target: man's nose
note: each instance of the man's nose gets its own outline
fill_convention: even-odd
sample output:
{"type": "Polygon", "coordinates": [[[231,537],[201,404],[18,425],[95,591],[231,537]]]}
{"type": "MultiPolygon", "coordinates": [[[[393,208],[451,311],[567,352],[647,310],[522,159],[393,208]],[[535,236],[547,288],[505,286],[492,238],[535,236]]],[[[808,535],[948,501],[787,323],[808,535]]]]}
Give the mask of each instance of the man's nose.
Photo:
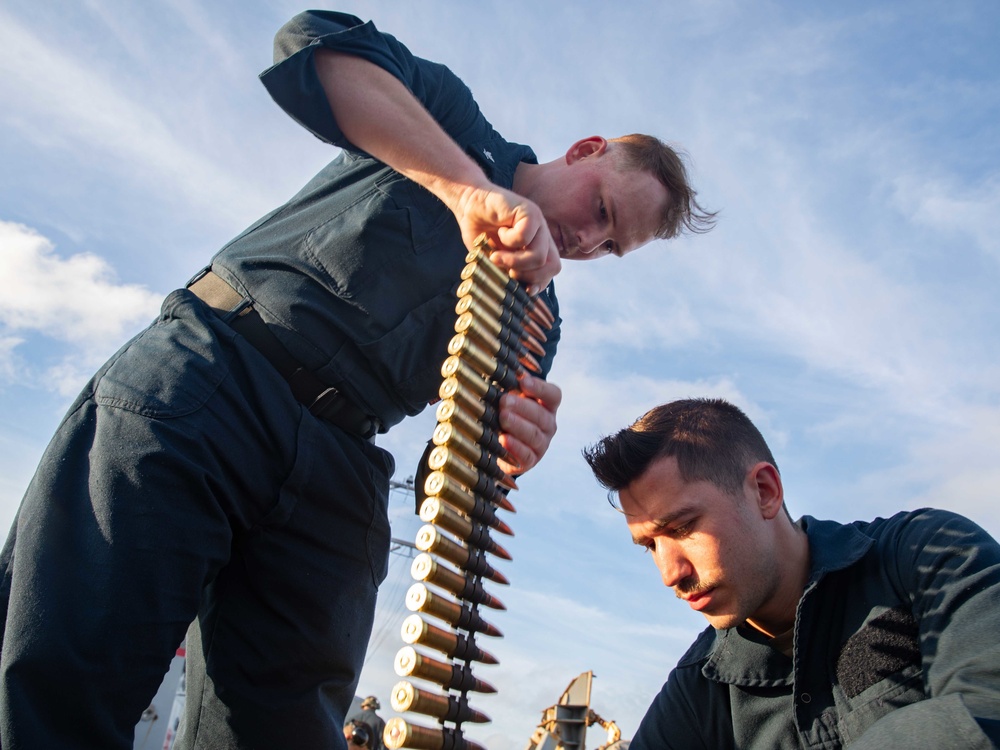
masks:
{"type": "Polygon", "coordinates": [[[584,255],[590,255],[606,244],[609,238],[599,228],[585,228],[578,233],[578,242],[579,252],[584,255]]]}
{"type": "Polygon", "coordinates": [[[692,571],[690,564],[675,544],[665,539],[657,538],[653,552],[655,562],[665,586],[672,588],[691,575],[692,571]]]}

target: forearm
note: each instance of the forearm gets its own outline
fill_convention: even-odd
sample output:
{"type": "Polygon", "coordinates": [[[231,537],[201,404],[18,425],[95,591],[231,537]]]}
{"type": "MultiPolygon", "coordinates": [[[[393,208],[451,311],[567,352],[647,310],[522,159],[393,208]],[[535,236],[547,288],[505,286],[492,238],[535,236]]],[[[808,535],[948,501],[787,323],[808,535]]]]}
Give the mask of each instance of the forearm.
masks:
{"type": "Polygon", "coordinates": [[[354,145],[430,191],[457,214],[474,191],[493,188],[479,167],[439,125],[425,108],[398,79],[373,63],[352,55],[321,49],[315,53],[316,70],[335,118],[346,138],[354,145]]]}

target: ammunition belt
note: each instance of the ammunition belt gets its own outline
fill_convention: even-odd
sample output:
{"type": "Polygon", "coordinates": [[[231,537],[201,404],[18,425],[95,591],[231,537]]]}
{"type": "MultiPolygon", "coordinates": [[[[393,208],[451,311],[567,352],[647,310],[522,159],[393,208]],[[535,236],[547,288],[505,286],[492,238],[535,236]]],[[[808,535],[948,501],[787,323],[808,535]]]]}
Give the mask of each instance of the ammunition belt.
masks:
{"type": "Polygon", "coordinates": [[[394,686],[390,699],[395,712],[413,712],[438,719],[436,728],[397,717],[387,723],[382,740],[386,747],[431,750],[484,750],[482,746],[464,737],[461,724],[489,722],[489,717],[469,705],[468,692],[495,693],[495,687],[473,675],[473,662],[497,664],[496,658],[477,644],[477,636],[501,637],[501,632],[480,614],[480,606],[503,611],[505,605],[485,589],[484,583],[508,584],[506,577],[491,565],[489,555],[510,560],[510,555],[492,538],[491,533],[512,534],[510,527],[497,515],[499,510],[514,511],[506,493],[517,485],[498,465],[498,459],[509,459],[499,440],[499,399],[505,391],[518,389],[518,373],[525,369],[539,371],[536,355],[544,355],[545,329],[550,329],[555,319],[542,301],[529,297],[523,288],[488,259],[489,243],[483,234],[468,255],[459,286],[454,336],[448,346],[449,357],[444,361],[432,450],[426,460],[429,472],[417,494],[423,498],[418,512],[425,523],[416,534],[415,546],[420,550],[410,569],[415,582],[406,594],[406,606],[413,613],[404,620],[401,635],[406,644],[395,656],[395,671],[403,679],[394,686]],[[431,682],[433,687],[417,687],[413,679],[431,682]],[[445,659],[426,654],[427,650],[439,652],[445,659]]]}

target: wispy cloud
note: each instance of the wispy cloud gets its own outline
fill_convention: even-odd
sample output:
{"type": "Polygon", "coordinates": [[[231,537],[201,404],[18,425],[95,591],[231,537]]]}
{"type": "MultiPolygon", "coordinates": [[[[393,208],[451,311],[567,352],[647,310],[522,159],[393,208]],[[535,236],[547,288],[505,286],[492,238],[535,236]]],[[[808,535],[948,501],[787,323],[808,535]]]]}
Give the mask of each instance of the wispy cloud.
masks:
{"type": "MultiPolygon", "coordinates": [[[[168,193],[195,206],[211,205],[214,217],[236,227],[246,221],[245,204],[258,205],[262,211],[274,201],[259,183],[247,182],[215,161],[212,154],[194,149],[178,138],[176,122],[168,122],[160,112],[143,104],[135,95],[136,82],[120,89],[121,79],[108,75],[108,70],[87,58],[85,48],[70,52],[48,42],[18,20],[0,11],[0,94],[6,105],[1,120],[38,149],[63,151],[69,157],[85,160],[123,184],[142,185],[144,189],[168,193]]],[[[175,120],[183,121],[183,113],[196,99],[178,101],[179,111],[167,110],[175,120]]]]}

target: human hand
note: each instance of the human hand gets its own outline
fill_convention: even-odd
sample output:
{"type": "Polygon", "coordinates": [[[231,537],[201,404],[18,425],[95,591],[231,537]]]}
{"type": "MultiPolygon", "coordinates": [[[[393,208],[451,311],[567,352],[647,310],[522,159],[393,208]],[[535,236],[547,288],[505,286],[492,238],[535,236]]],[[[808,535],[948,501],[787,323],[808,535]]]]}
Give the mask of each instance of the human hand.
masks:
{"type": "Polygon", "coordinates": [[[545,454],[556,431],[556,412],[561,402],[561,389],[556,385],[523,372],[519,377],[519,390],[505,393],[500,402],[500,441],[509,455],[507,459],[499,461],[500,468],[509,474],[522,474],[537,464],[545,454]]]}
{"type": "Polygon", "coordinates": [[[491,184],[484,187],[468,188],[454,210],[467,247],[472,247],[475,239],[485,232],[491,239],[495,249],[490,255],[491,260],[528,288],[529,294],[535,294],[545,288],[561,268],[559,253],[540,208],[531,201],[510,191],[491,184]]]}

